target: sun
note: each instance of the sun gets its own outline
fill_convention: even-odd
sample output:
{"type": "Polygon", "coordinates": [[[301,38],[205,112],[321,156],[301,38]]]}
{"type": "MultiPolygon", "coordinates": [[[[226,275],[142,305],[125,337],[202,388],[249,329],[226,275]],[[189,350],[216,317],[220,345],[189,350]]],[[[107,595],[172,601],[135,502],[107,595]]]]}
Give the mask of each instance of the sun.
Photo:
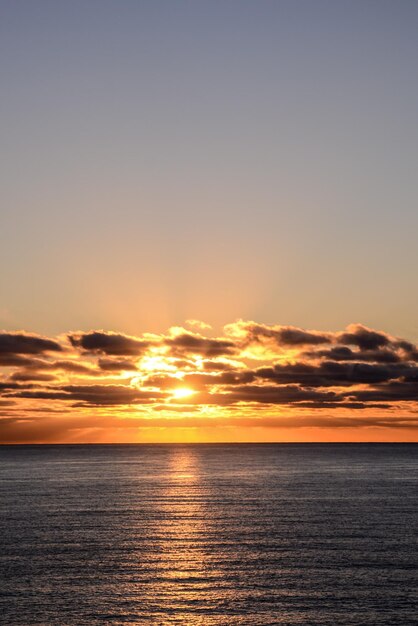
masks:
{"type": "Polygon", "coordinates": [[[181,387],[182,388],[177,388],[171,391],[173,399],[181,399],[189,397],[197,392],[189,388],[181,387]]]}

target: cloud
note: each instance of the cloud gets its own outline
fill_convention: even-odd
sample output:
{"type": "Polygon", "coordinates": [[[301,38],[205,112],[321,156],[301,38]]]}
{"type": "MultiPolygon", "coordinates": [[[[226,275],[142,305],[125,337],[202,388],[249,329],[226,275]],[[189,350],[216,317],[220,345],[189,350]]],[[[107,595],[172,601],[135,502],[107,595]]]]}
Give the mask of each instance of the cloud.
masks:
{"type": "Polygon", "coordinates": [[[325,361],[316,366],[304,363],[286,364],[277,364],[273,367],[259,368],[256,372],[257,377],[273,380],[279,384],[285,384],[291,382],[298,383],[305,386],[315,387],[344,386],[348,385],[377,383],[407,376],[417,376],[418,368],[414,365],[403,363],[388,364],[386,365],[360,362],[346,363],[331,361],[325,361]]]}
{"type": "Polygon", "coordinates": [[[28,372],[22,371],[24,372],[16,372],[11,375],[10,379],[14,381],[41,381],[46,382],[52,381],[56,378],[54,375],[41,373],[34,371],[26,371],[28,372]]]}
{"type": "Polygon", "coordinates": [[[163,393],[156,391],[151,392],[128,387],[121,385],[65,385],[53,389],[29,391],[20,391],[12,393],[10,397],[17,397],[30,399],[59,400],[69,401],[73,402],[77,401],[89,405],[119,405],[142,403],[146,403],[163,397],[163,393]]]}
{"type": "Polygon", "coordinates": [[[0,353],[0,367],[30,366],[34,360],[30,358],[22,356],[18,354],[0,353]]]}
{"type": "Polygon", "coordinates": [[[337,335],[338,342],[342,344],[353,345],[357,346],[363,350],[375,350],[382,347],[387,346],[392,342],[390,336],[382,332],[373,330],[360,324],[353,324],[348,326],[346,331],[337,335]]]}
{"type": "Polygon", "coordinates": [[[194,319],[188,319],[190,320],[186,320],[186,324],[194,328],[196,328],[200,330],[204,330],[211,329],[211,325],[208,324],[202,321],[194,319]]]}
{"type": "Polygon", "coordinates": [[[99,359],[98,364],[101,369],[107,371],[133,371],[137,369],[136,365],[133,361],[125,360],[100,359],[99,359]]]}
{"type": "Polygon", "coordinates": [[[26,365],[26,371],[33,370],[41,371],[44,370],[51,370],[56,371],[60,370],[71,373],[78,374],[83,374],[91,376],[100,375],[100,373],[93,367],[90,364],[84,363],[80,360],[58,360],[50,361],[39,359],[31,359],[26,365]]]}
{"type": "Polygon", "coordinates": [[[99,331],[93,331],[86,333],[72,333],[68,335],[70,341],[73,346],[81,349],[86,352],[110,355],[116,355],[120,356],[129,355],[139,355],[144,352],[149,345],[149,342],[126,335],[111,332],[99,331]]]}
{"type": "Polygon", "coordinates": [[[216,339],[202,337],[201,335],[186,332],[182,332],[172,337],[167,337],[163,343],[167,346],[171,348],[174,355],[184,354],[201,355],[207,357],[213,357],[225,355],[231,355],[235,354],[237,349],[233,341],[225,339],[216,339]]]}
{"type": "Polygon", "coordinates": [[[22,386],[20,383],[14,382],[10,381],[0,381],[0,393],[8,392],[10,390],[20,389],[23,388],[27,390],[28,386],[22,386]]]}
{"type": "Polygon", "coordinates": [[[336,346],[326,350],[308,351],[303,353],[303,357],[309,359],[316,359],[320,358],[329,360],[340,361],[364,361],[369,362],[392,363],[398,362],[402,360],[402,357],[397,353],[389,349],[367,350],[368,351],[357,350],[353,350],[346,346],[336,346]]]}
{"type": "Polygon", "coordinates": [[[297,327],[289,326],[274,325],[270,326],[250,321],[239,320],[239,321],[225,326],[225,331],[227,335],[236,338],[239,342],[245,346],[262,343],[272,344],[278,346],[288,347],[310,345],[317,345],[330,343],[332,338],[331,333],[324,333],[316,331],[308,331],[297,327]]]}
{"type": "Polygon", "coordinates": [[[418,398],[418,379],[416,376],[413,380],[391,381],[386,384],[374,385],[367,389],[353,390],[348,393],[349,397],[366,403],[375,402],[416,402],[418,398]]]}
{"type": "Polygon", "coordinates": [[[0,354],[5,354],[9,355],[18,354],[38,354],[51,351],[54,352],[59,352],[63,350],[62,346],[56,341],[33,334],[21,332],[16,332],[8,333],[4,332],[0,334],[0,354]]]}
{"type": "Polygon", "coordinates": [[[328,427],[350,423],[350,429],[371,424],[377,428],[416,428],[416,421],[406,419],[418,413],[418,352],[415,343],[360,324],[353,324],[340,332],[307,330],[295,326],[269,325],[239,320],[226,326],[224,334],[216,337],[206,334],[202,325],[194,324],[198,331],[175,327],[165,333],[136,336],[101,330],[70,332],[67,336],[70,341],[21,332],[0,334],[0,400],[3,415],[18,418],[19,432],[28,427],[28,415],[34,419],[49,411],[53,420],[65,414],[77,420],[82,412],[88,424],[96,424],[95,428],[103,429],[94,416],[101,415],[107,424],[111,412],[116,420],[135,419],[144,412],[150,428],[157,427],[156,416],[165,421],[171,414],[205,420],[208,428],[220,428],[224,420],[235,420],[234,424],[245,423],[244,419],[263,420],[267,414],[280,417],[281,425],[295,423],[305,415],[318,415],[328,427]],[[173,393],[178,389],[191,390],[188,395],[173,393]],[[379,415],[370,423],[372,413],[379,415]]]}
{"type": "Polygon", "coordinates": [[[333,401],[338,398],[337,394],[332,391],[320,391],[312,389],[305,389],[297,385],[286,385],[282,386],[270,385],[256,385],[251,384],[247,385],[242,385],[233,388],[231,392],[227,394],[228,402],[245,402],[275,404],[289,404],[304,401],[316,402],[325,401],[333,401]]]}

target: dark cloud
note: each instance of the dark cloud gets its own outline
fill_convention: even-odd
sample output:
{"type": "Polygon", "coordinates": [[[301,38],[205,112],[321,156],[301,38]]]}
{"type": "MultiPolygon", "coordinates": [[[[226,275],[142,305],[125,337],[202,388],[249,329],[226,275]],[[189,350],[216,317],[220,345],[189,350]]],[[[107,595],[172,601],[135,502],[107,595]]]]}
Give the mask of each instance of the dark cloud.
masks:
{"type": "Polygon", "coordinates": [[[0,355],[0,367],[11,367],[30,366],[33,361],[33,359],[19,355],[20,354],[12,354],[4,353],[0,355]]]}
{"type": "Polygon", "coordinates": [[[66,372],[78,374],[83,374],[93,376],[100,375],[97,371],[89,365],[72,361],[57,361],[51,362],[47,368],[44,369],[59,370],[66,371],[66,372]]]}
{"type": "Polygon", "coordinates": [[[418,361],[418,351],[417,347],[413,345],[406,342],[399,342],[399,347],[403,350],[405,351],[405,358],[414,361],[418,361]]]}
{"type": "Polygon", "coordinates": [[[291,327],[283,327],[278,331],[279,343],[289,346],[302,345],[317,345],[331,342],[329,336],[320,333],[316,333],[302,330],[302,329],[291,327]]]}
{"type": "Polygon", "coordinates": [[[329,344],[332,338],[330,333],[323,333],[316,331],[308,331],[297,327],[289,326],[281,326],[277,325],[271,326],[250,322],[240,321],[225,327],[226,331],[237,337],[238,341],[244,345],[273,343],[277,346],[293,347],[294,346],[329,344]]]}
{"type": "MultiPolygon", "coordinates": [[[[396,415],[395,421],[386,424],[404,424],[403,428],[415,428],[415,422],[401,421],[400,414],[418,411],[418,351],[413,343],[358,324],[349,326],[342,332],[322,332],[289,326],[267,325],[240,321],[226,327],[226,335],[222,337],[207,337],[197,332],[176,328],[166,334],[135,337],[118,333],[99,331],[70,333],[68,337],[74,349],[63,352],[61,342],[22,332],[0,334],[0,365],[8,369],[0,380],[2,413],[25,415],[46,412],[88,416],[86,423],[93,423],[95,415],[136,418],[141,412],[147,415],[147,426],[156,426],[155,415],[172,411],[174,419],[190,419],[182,415],[192,411],[194,416],[211,415],[210,429],[217,422],[219,406],[220,428],[224,419],[236,419],[252,414],[251,424],[268,413],[289,413],[288,417],[276,417],[281,426],[300,423],[291,414],[321,414],[324,425],[332,428],[341,414],[349,417],[337,423],[351,428],[367,424],[386,428],[385,420],[369,419],[370,413],[396,415]],[[195,392],[185,396],[172,392],[183,387],[195,392]],[[132,384],[122,373],[136,371],[132,384]],[[121,384],[104,384],[118,379],[121,384]]],[[[19,429],[25,429],[28,422],[19,421],[19,429]]],[[[319,419],[302,424],[320,424],[319,419]]],[[[105,428],[98,420],[94,428],[105,428]]],[[[207,425],[209,417],[202,417],[207,425]]]]}
{"type": "Polygon", "coordinates": [[[23,382],[26,381],[38,381],[49,382],[55,380],[55,376],[51,374],[46,374],[34,371],[23,371],[21,372],[15,372],[10,376],[10,380],[23,382]]]}
{"type": "Polygon", "coordinates": [[[252,383],[255,379],[255,374],[249,370],[245,370],[241,371],[227,371],[214,374],[196,373],[188,374],[183,378],[187,386],[206,386],[221,385],[225,386],[252,383]]]}
{"type": "Polygon", "coordinates": [[[235,371],[212,374],[200,372],[187,374],[181,379],[173,375],[165,375],[161,374],[148,376],[142,384],[147,387],[155,387],[163,389],[174,389],[185,386],[194,389],[202,389],[207,387],[236,385],[249,383],[254,381],[256,375],[251,371],[235,371]]]}
{"type": "Polygon", "coordinates": [[[245,370],[243,371],[228,371],[217,375],[215,384],[224,385],[234,385],[251,383],[255,380],[255,376],[254,372],[245,370]]]}
{"type": "Polygon", "coordinates": [[[62,351],[63,349],[61,345],[55,341],[37,335],[20,332],[13,333],[0,333],[0,354],[38,354],[51,351],[53,352],[62,351]]]}
{"type": "Polygon", "coordinates": [[[149,346],[150,342],[134,338],[126,335],[102,331],[93,331],[86,333],[73,333],[68,336],[71,343],[74,347],[79,348],[86,352],[93,353],[118,356],[131,355],[133,356],[142,354],[149,346]]]}
{"type": "Polygon", "coordinates": [[[372,402],[404,402],[418,401],[418,377],[416,380],[406,381],[391,381],[386,384],[375,385],[368,389],[354,390],[350,390],[347,394],[351,399],[369,403],[372,402]]]}
{"type": "Polygon", "coordinates": [[[157,391],[151,392],[125,386],[121,385],[66,385],[52,389],[37,391],[23,391],[11,394],[12,397],[31,398],[55,400],[76,401],[87,404],[96,405],[110,405],[127,404],[146,403],[159,398],[164,397],[162,393],[157,391]]]}
{"type": "MultiPolygon", "coordinates": [[[[49,361],[44,359],[34,358],[20,357],[16,355],[11,358],[6,360],[3,364],[9,367],[24,366],[24,368],[13,374],[11,378],[15,380],[53,380],[53,375],[48,378],[46,374],[42,374],[42,372],[55,371],[63,371],[72,374],[94,376],[99,376],[103,374],[97,369],[89,364],[73,360],[59,360],[49,361]]],[[[2,364],[0,358],[0,365],[2,364]]]]}
{"type": "Polygon", "coordinates": [[[363,350],[375,350],[390,345],[391,341],[390,337],[386,334],[379,331],[375,331],[360,324],[355,324],[348,327],[346,331],[337,335],[338,343],[357,346],[363,350]]]}
{"type": "Polygon", "coordinates": [[[315,401],[301,402],[297,404],[298,408],[305,408],[314,410],[329,409],[347,409],[351,410],[378,409],[387,409],[391,407],[391,404],[376,403],[372,403],[349,401],[315,401]]]}
{"type": "Polygon", "coordinates": [[[105,371],[133,371],[137,369],[136,365],[133,361],[125,360],[100,359],[99,359],[98,364],[100,368],[105,371]]]}
{"type": "Polygon", "coordinates": [[[9,380],[10,381],[1,381],[0,384],[0,393],[4,391],[19,389],[23,388],[27,390],[28,386],[23,386],[17,382],[13,382],[9,380]]]}
{"type": "Polygon", "coordinates": [[[60,370],[72,373],[94,375],[101,374],[90,365],[79,361],[71,360],[49,360],[33,357],[23,357],[20,355],[6,355],[0,355],[0,366],[11,367],[23,367],[28,372],[31,370],[43,371],[48,370],[60,370]]]}
{"type": "Polygon", "coordinates": [[[317,387],[342,386],[360,384],[370,384],[382,382],[406,376],[417,375],[418,368],[407,363],[379,364],[373,364],[360,362],[346,363],[331,361],[325,361],[315,365],[305,363],[285,364],[277,364],[273,367],[263,367],[255,371],[258,378],[273,380],[278,384],[297,383],[303,386],[317,387]]]}
{"type": "Polygon", "coordinates": [[[236,351],[236,347],[233,341],[225,340],[226,339],[207,338],[194,334],[185,332],[177,335],[174,337],[165,339],[164,344],[172,348],[174,354],[179,354],[183,353],[211,357],[234,354],[236,351]]]}
{"type": "Polygon", "coordinates": [[[282,386],[270,385],[250,385],[233,386],[233,389],[225,393],[209,394],[202,399],[202,403],[207,402],[209,398],[211,404],[249,403],[262,404],[291,404],[305,401],[316,402],[325,401],[329,402],[338,399],[338,395],[332,391],[321,391],[313,389],[304,389],[297,385],[286,385],[282,386]]]}
{"type": "Polygon", "coordinates": [[[63,371],[76,374],[81,374],[93,376],[101,375],[99,371],[98,371],[90,365],[84,364],[80,362],[68,360],[46,361],[35,360],[30,364],[29,369],[44,370],[63,371]]]}
{"type": "Polygon", "coordinates": [[[388,349],[372,350],[363,351],[359,350],[353,350],[346,346],[336,346],[326,350],[303,352],[302,357],[309,359],[318,359],[318,358],[337,361],[360,361],[386,363],[392,363],[399,362],[402,360],[400,355],[388,349]]]}
{"type": "Polygon", "coordinates": [[[394,342],[395,347],[396,347],[403,350],[408,353],[409,352],[415,352],[417,348],[416,347],[415,345],[407,341],[403,340],[399,340],[399,341],[394,342]]]}

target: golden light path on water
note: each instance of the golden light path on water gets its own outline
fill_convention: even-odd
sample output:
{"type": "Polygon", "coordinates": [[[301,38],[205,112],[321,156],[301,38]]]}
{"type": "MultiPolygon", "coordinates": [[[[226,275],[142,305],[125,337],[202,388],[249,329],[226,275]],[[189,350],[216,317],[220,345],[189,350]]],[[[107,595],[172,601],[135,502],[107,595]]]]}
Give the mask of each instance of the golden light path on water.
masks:
{"type": "MultiPolygon", "coordinates": [[[[215,569],[212,562],[211,545],[214,533],[211,507],[207,501],[208,487],[204,485],[200,470],[200,461],[191,447],[177,447],[170,458],[167,484],[161,495],[161,508],[160,513],[163,520],[160,531],[164,538],[161,544],[160,565],[163,572],[162,580],[155,588],[155,594],[162,599],[164,604],[169,604],[174,612],[173,617],[164,623],[184,624],[191,623],[190,607],[196,605],[204,609],[216,603],[217,585],[219,585],[221,573],[215,569]]],[[[206,616],[193,617],[193,624],[208,624],[206,616]]]]}

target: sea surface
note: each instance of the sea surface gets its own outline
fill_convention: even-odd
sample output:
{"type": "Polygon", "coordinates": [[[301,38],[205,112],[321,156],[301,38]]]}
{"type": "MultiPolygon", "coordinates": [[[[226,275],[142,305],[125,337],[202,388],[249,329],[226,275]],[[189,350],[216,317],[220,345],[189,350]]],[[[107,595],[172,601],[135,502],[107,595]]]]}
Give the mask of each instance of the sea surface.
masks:
{"type": "Polygon", "coordinates": [[[138,624],[173,625],[356,625],[418,625],[417,529],[418,521],[418,444],[226,444],[218,445],[140,445],[0,446],[0,623],[15,626],[138,624]]]}

